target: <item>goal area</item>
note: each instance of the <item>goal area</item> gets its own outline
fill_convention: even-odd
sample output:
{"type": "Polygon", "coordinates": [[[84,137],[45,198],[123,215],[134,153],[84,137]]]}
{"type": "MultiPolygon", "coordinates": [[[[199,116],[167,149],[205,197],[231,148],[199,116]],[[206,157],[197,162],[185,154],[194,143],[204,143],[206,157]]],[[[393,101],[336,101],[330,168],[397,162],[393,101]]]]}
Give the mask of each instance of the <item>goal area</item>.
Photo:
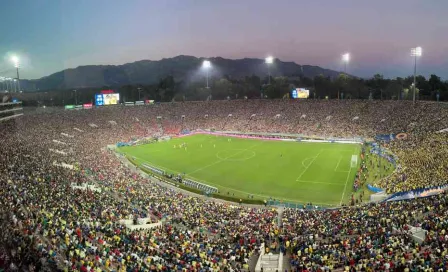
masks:
{"type": "Polygon", "coordinates": [[[352,155],[351,160],[351,168],[356,168],[358,163],[358,156],[356,155],[352,155]]]}

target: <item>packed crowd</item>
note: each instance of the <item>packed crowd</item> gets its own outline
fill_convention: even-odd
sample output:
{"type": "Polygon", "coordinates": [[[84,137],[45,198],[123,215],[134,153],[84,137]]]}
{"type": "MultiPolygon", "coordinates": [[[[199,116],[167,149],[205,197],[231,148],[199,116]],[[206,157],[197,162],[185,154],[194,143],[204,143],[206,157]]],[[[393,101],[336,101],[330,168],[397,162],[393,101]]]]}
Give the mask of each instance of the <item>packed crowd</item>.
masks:
{"type": "Polygon", "coordinates": [[[406,102],[318,101],[220,101],[177,103],[135,107],[114,107],[77,111],[60,111],[27,115],[20,118],[0,123],[0,203],[1,229],[0,266],[13,270],[33,271],[61,269],[67,271],[248,271],[252,260],[262,243],[274,251],[280,250],[291,255],[291,266],[294,271],[332,271],[348,267],[357,271],[393,271],[398,267],[418,271],[444,269],[446,248],[446,195],[421,200],[364,206],[325,211],[286,210],[279,225],[277,210],[267,207],[248,207],[219,202],[181,192],[135,173],[105,146],[115,143],[154,135],[175,134],[183,130],[206,129],[261,132],[279,132],[332,137],[371,137],[376,134],[405,132],[415,136],[389,147],[399,156],[403,172],[380,184],[391,190],[405,190],[447,182],[447,161],[437,159],[446,158],[446,134],[432,134],[428,139],[423,136],[448,127],[448,109],[436,104],[418,104],[414,107],[406,102]],[[121,224],[120,219],[149,218],[150,222],[163,222],[161,227],[144,230],[132,230],[121,224]],[[421,227],[429,231],[423,245],[415,245],[408,232],[408,225],[421,227]],[[72,189],[74,185],[95,184],[101,191],[72,189]],[[398,177],[404,173],[410,184],[398,183],[398,177]]]}
{"type": "Polygon", "coordinates": [[[375,185],[386,190],[389,194],[390,193],[421,189],[426,187],[447,185],[448,181],[448,133],[440,133],[436,132],[422,135],[410,135],[411,139],[404,141],[395,141],[389,144],[390,150],[400,158],[400,167],[389,177],[378,181],[375,185]]]}

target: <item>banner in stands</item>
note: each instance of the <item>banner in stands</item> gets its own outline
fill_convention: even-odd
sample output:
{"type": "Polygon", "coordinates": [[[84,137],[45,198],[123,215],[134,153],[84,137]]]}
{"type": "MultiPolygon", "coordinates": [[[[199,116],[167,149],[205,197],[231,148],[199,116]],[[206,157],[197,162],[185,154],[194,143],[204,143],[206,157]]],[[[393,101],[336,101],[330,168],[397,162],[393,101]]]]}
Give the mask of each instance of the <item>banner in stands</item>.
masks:
{"type": "Polygon", "coordinates": [[[444,185],[446,186],[439,186],[428,188],[409,191],[396,193],[392,195],[384,201],[392,201],[405,200],[418,198],[427,197],[445,192],[447,190],[448,186],[444,185]]]}
{"type": "Polygon", "coordinates": [[[375,155],[380,156],[387,160],[395,166],[393,167],[397,167],[397,157],[389,151],[388,150],[381,147],[376,143],[372,143],[370,144],[371,146],[370,153],[375,155]]]}
{"type": "Polygon", "coordinates": [[[389,142],[394,140],[396,136],[396,134],[380,134],[375,136],[375,140],[380,141],[389,142]]]}
{"type": "Polygon", "coordinates": [[[373,185],[368,184],[367,186],[369,190],[375,193],[383,192],[384,190],[380,188],[372,186],[373,185]]]}

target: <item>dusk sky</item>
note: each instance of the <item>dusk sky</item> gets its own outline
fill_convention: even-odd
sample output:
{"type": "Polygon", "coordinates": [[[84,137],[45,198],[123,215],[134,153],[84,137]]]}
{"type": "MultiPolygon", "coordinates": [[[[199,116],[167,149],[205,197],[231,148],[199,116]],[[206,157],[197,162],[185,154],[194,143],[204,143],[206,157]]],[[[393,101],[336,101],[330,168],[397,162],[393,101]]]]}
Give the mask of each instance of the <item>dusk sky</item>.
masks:
{"type": "Polygon", "coordinates": [[[411,47],[419,46],[423,47],[423,55],[418,62],[418,72],[426,76],[433,73],[448,80],[448,0],[378,0],[374,1],[352,0],[275,0],[156,0],[2,0],[0,13],[0,76],[14,76],[14,70],[9,59],[12,53],[21,56],[21,78],[35,79],[68,68],[93,64],[120,64],[146,59],[154,60],[181,55],[233,58],[255,57],[260,58],[271,55],[283,61],[293,61],[299,64],[309,64],[342,71],[341,53],[352,53],[347,72],[357,76],[369,77],[378,72],[386,77],[406,76],[413,74],[413,59],[410,55],[411,47]]]}

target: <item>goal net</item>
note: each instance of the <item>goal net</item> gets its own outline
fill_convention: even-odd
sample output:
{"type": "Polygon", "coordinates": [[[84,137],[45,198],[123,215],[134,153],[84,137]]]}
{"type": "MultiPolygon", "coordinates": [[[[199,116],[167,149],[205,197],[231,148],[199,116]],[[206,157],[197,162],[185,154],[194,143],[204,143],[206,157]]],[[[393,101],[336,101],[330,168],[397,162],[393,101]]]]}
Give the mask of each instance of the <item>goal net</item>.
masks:
{"type": "Polygon", "coordinates": [[[358,163],[358,156],[356,155],[352,155],[351,160],[351,168],[356,168],[358,163]]]}

